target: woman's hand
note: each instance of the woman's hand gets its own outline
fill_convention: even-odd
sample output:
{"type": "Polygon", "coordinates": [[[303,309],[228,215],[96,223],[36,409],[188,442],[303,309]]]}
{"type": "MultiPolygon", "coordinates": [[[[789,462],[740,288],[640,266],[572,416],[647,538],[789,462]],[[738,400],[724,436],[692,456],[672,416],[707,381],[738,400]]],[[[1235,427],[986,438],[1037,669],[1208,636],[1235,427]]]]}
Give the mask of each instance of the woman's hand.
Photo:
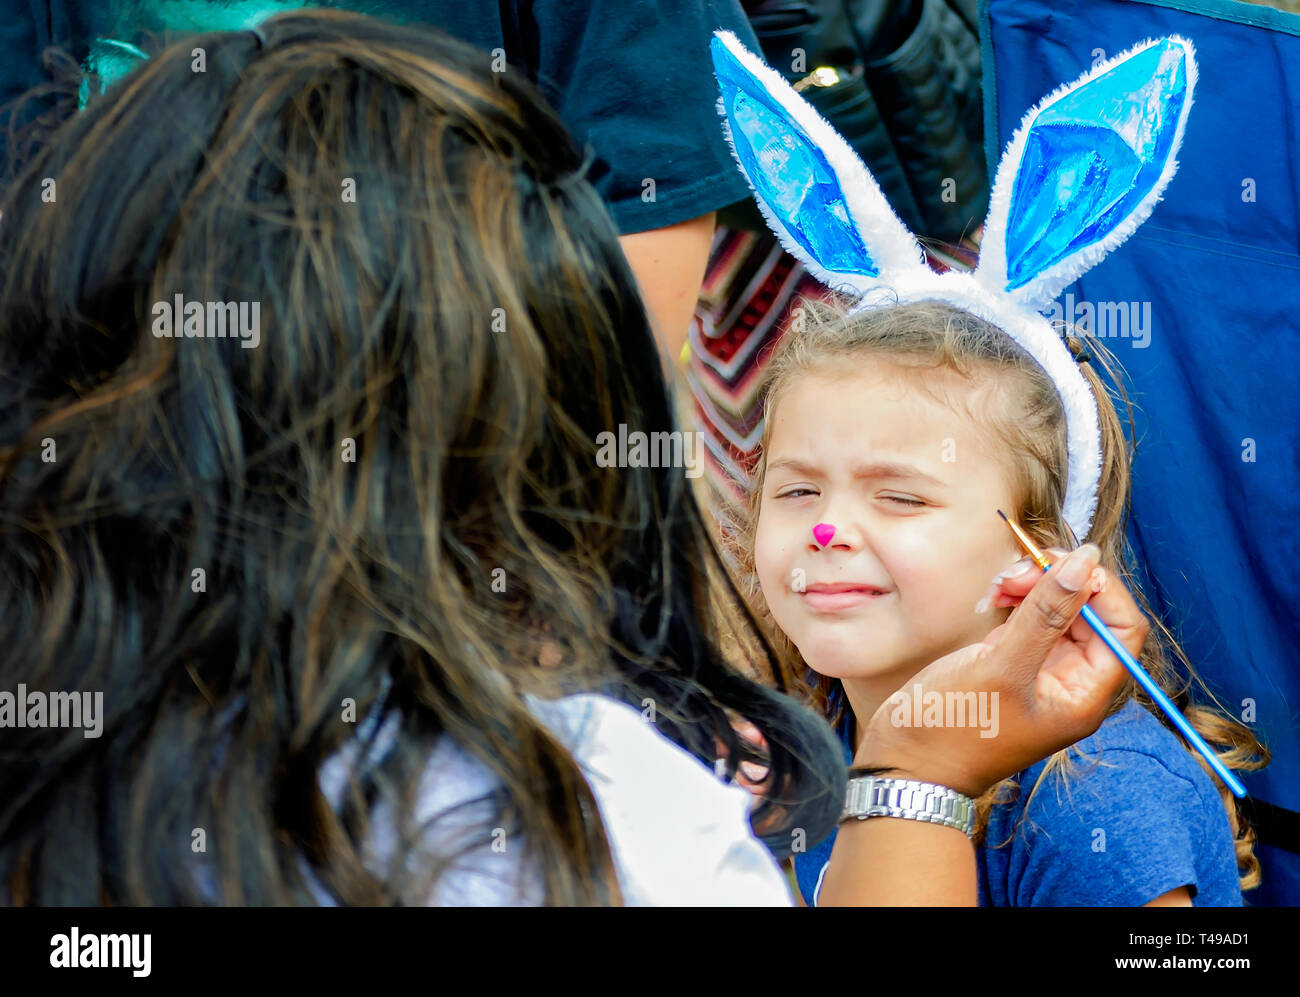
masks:
{"type": "MultiPolygon", "coordinates": [[[[1090,599],[1089,603],[1134,658],[1140,656],[1150,629],[1149,622],[1137,607],[1129,592],[1120,585],[1116,594],[1119,598],[1115,605],[1119,615],[1112,617],[1105,616],[1101,607],[1107,604],[1107,599],[1090,599]]],[[[1029,558],[1025,558],[996,576],[992,584],[992,605],[1000,607],[1015,607],[1021,604],[1043,574],[1042,569],[1029,558]]],[[[1065,635],[1068,640],[1078,645],[1084,655],[1094,660],[1108,660],[1111,655],[1105,644],[1086,621],[1078,617],[1065,635]],[[1103,654],[1106,659],[1096,659],[1103,654]]],[[[1089,587],[1094,596],[1107,591],[1110,574],[1099,565],[1090,576],[1089,587]]],[[[1047,553],[1052,564],[1067,556],[1070,552],[1052,547],[1047,553]]],[[[1002,631],[1000,627],[991,632],[991,637],[1002,631]]]]}
{"type": "MultiPolygon", "coordinates": [[[[1018,605],[1009,619],[980,643],[962,649],[932,663],[915,676],[904,691],[911,696],[919,683],[924,693],[989,693],[997,727],[994,737],[973,723],[960,727],[895,726],[891,721],[897,710],[887,699],[867,725],[854,765],[898,769],[904,777],[944,785],[975,798],[996,783],[1096,730],[1128,675],[1122,664],[1078,615],[1085,602],[1136,657],[1150,627],[1129,593],[1117,580],[1095,574],[1101,551],[1091,543],[1067,555],[1062,551],[1047,574],[1036,567],[1018,576],[1001,576],[995,605],[1018,605]]],[[[921,716],[920,704],[914,704],[913,717],[921,716]]]]}

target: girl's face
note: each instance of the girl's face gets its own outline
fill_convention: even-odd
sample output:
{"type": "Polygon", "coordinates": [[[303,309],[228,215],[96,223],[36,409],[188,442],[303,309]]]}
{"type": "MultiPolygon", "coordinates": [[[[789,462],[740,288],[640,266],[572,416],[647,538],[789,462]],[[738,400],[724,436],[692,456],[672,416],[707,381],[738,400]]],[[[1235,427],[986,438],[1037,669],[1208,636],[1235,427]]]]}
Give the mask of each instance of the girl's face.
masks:
{"type": "Polygon", "coordinates": [[[983,435],[970,419],[916,388],[915,378],[924,377],[929,386],[947,386],[949,396],[973,402],[978,413],[988,401],[950,371],[907,372],[885,360],[854,360],[852,374],[802,376],[785,387],[773,412],[755,547],[756,573],[773,616],[813,669],[830,677],[905,679],[944,654],[982,639],[1010,613],[1006,609],[977,614],[974,610],[994,575],[1021,557],[1016,543],[995,511],[1015,512],[1010,482],[983,435]],[[835,528],[828,541],[818,544],[813,531],[820,523],[835,528]]]}

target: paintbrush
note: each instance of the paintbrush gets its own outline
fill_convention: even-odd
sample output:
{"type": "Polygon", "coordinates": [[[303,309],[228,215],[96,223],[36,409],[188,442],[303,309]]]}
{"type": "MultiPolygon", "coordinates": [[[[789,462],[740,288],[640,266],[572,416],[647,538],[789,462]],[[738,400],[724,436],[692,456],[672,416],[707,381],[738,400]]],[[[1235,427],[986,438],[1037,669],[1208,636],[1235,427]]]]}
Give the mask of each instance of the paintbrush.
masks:
{"type": "MultiPolygon", "coordinates": [[[[1084,605],[1081,612],[1082,617],[1126,667],[1136,681],[1201,755],[1237,797],[1247,796],[1245,787],[1222,762],[1201,736],[1191,725],[1165,693],[1088,605],[1084,605]]],[[[999,514],[1034,561],[1046,572],[1052,565],[1023,530],[999,509],[999,514]]]]}

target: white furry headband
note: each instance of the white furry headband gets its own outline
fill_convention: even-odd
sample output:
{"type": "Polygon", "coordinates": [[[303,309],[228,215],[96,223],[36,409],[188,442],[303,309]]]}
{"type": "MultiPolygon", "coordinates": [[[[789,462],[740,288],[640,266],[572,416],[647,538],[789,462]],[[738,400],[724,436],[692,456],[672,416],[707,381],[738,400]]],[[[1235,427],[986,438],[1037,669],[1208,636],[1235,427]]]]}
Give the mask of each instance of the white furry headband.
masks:
{"type": "Polygon", "coordinates": [[[1086,539],[1095,515],[1101,463],[1100,430],[1095,398],[1064,343],[1041,312],[1071,283],[1123,242],[1150,214],[1174,172],[1197,77],[1193,45],[1177,36],[1141,43],[1055,91],[1027,113],[998,164],[977,270],[935,274],[915,239],[892,210],[870,172],[848,143],[775,71],[745,49],[731,32],[719,31],[711,44],[728,141],[766,219],[787,250],[827,286],[862,299],[855,309],[933,299],[960,307],[1004,330],[1040,364],[1056,385],[1066,413],[1069,466],[1063,516],[1080,541],[1086,539]]]}

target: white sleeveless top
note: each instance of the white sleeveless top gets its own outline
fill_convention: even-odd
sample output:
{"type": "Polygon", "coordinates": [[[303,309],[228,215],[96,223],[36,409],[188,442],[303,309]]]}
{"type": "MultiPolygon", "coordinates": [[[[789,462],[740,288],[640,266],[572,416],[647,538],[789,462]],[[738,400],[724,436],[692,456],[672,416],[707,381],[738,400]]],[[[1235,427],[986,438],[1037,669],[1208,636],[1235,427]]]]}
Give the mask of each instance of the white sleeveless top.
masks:
{"type": "MultiPolygon", "coordinates": [[[[771,853],[752,834],[748,820],[751,795],[741,787],[725,785],[686,751],[664,737],[632,707],[601,695],[583,694],[552,701],[528,698],[530,710],[572,754],[591,788],[603,820],[625,904],[630,905],[694,905],[791,906],[792,900],[786,879],[771,853]]],[[[536,869],[523,868],[521,843],[505,840],[503,830],[483,841],[483,829],[490,820],[492,802],[486,799],[500,783],[490,771],[445,734],[434,748],[421,783],[415,820],[429,823],[429,846],[442,856],[474,843],[443,873],[429,902],[435,905],[498,905],[541,904],[544,892],[536,869]]],[[[356,760],[357,743],[350,744],[326,762],[319,775],[324,794],[338,808],[349,768],[356,760]]],[[[366,859],[383,868],[395,845],[392,819],[381,806],[373,815],[366,859]]],[[[381,757],[397,717],[391,717],[389,729],[380,731],[373,752],[381,757]]],[[[318,900],[330,902],[321,890],[318,900]]]]}

